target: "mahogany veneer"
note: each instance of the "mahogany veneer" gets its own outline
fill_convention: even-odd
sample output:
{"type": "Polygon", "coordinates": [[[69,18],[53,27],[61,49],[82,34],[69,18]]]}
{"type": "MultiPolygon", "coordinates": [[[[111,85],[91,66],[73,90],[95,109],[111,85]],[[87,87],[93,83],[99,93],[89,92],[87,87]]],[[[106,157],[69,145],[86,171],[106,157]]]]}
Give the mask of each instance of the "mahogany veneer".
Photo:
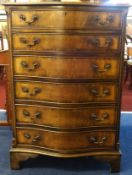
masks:
{"type": "Polygon", "coordinates": [[[10,151],[11,155],[11,168],[16,169],[20,168],[20,162],[25,160],[31,157],[35,157],[40,154],[45,155],[61,157],[68,157],[91,156],[104,161],[108,161],[111,165],[111,170],[114,172],[120,169],[119,133],[120,119],[121,88],[123,61],[123,55],[125,35],[126,18],[128,5],[119,5],[92,3],[84,2],[74,3],[48,2],[37,4],[5,4],[8,18],[10,49],[10,56],[11,74],[10,78],[11,84],[10,104],[12,104],[13,130],[13,143],[10,151]]]}

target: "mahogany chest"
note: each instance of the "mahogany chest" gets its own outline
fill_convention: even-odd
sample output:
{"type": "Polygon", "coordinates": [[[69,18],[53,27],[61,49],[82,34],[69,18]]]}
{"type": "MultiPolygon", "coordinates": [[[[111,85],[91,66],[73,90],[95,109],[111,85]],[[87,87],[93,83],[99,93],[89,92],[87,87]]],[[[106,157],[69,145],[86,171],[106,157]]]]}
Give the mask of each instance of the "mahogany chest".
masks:
{"type": "Polygon", "coordinates": [[[127,10],[128,6],[122,5],[100,4],[84,2],[75,3],[47,2],[39,4],[5,4],[8,17],[8,21],[10,53],[10,66],[11,70],[10,77],[10,86],[11,90],[9,97],[11,108],[11,114],[13,118],[13,143],[10,152],[12,169],[18,169],[21,161],[34,157],[40,154],[45,155],[61,157],[68,157],[91,156],[106,161],[110,162],[112,171],[119,171],[120,163],[119,139],[120,117],[121,94],[124,46],[126,20],[127,10]]]}

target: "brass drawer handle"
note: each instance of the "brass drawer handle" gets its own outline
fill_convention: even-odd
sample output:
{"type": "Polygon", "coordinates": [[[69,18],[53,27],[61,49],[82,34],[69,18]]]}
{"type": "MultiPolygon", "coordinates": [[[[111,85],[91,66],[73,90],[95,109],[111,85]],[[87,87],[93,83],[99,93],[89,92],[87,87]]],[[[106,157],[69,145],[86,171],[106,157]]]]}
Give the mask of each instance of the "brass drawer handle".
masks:
{"type": "Polygon", "coordinates": [[[32,41],[28,41],[26,38],[22,37],[21,36],[20,41],[21,43],[25,44],[29,47],[32,47],[40,43],[40,39],[38,38],[33,38],[32,41]]]}
{"type": "Polygon", "coordinates": [[[27,19],[25,15],[22,14],[18,17],[27,24],[30,25],[35,22],[39,19],[38,16],[34,15],[32,16],[30,21],[27,21],[27,19]]]}
{"type": "Polygon", "coordinates": [[[21,63],[22,67],[28,71],[33,71],[39,68],[40,66],[39,62],[35,61],[36,62],[33,62],[31,67],[29,67],[28,63],[26,61],[22,61],[21,63]]]}
{"type": "Polygon", "coordinates": [[[22,87],[22,92],[27,93],[29,92],[29,89],[26,87],[22,87]]]}
{"type": "Polygon", "coordinates": [[[95,72],[97,72],[102,73],[107,71],[111,69],[112,65],[111,67],[111,64],[106,64],[104,65],[104,69],[100,69],[98,65],[94,64],[93,63],[92,67],[95,72]]]}
{"type": "Polygon", "coordinates": [[[30,117],[30,112],[24,109],[23,111],[23,115],[26,117],[30,117]]]}
{"type": "Polygon", "coordinates": [[[100,117],[98,116],[94,113],[91,114],[90,117],[92,120],[97,121],[105,121],[103,120],[108,119],[109,115],[106,111],[105,113],[102,113],[104,114],[100,117]]]}
{"type": "Polygon", "coordinates": [[[89,140],[90,140],[91,143],[96,144],[102,144],[106,142],[107,141],[107,137],[105,137],[105,136],[99,139],[97,137],[91,136],[89,140]]]}
{"type": "Polygon", "coordinates": [[[35,121],[36,119],[40,119],[41,117],[41,112],[38,111],[36,112],[35,113],[32,117],[29,111],[24,109],[23,111],[23,115],[26,117],[30,117],[31,120],[35,121]]]}
{"type": "Polygon", "coordinates": [[[41,92],[41,88],[35,87],[31,93],[30,92],[30,96],[35,96],[41,92]]]}
{"type": "Polygon", "coordinates": [[[34,118],[39,119],[41,118],[41,112],[37,111],[36,113],[35,111],[34,118]]]}
{"type": "Polygon", "coordinates": [[[104,89],[103,92],[103,96],[107,96],[110,95],[110,90],[108,89],[104,89]]]}
{"type": "Polygon", "coordinates": [[[114,22],[114,16],[110,15],[111,16],[107,16],[105,20],[102,20],[99,16],[95,15],[97,16],[93,16],[91,19],[91,23],[95,25],[98,25],[103,26],[108,25],[114,22]]]}
{"type": "MultiPolygon", "coordinates": [[[[31,143],[35,143],[40,140],[41,140],[41,136],[39,134],[35,136],[34,136],[32,140],[31,141],[31,143]]],[[[29,133],[24,133],[24,137],[27,139],[31,139],[31,136],[29,133]]]]}
{"type": "Polygon", "coordinates": [[[34,138],[32,139],[32,143],[35,143],[41,140],[41,136],[39,135],[38,135],[34,136],[34,138]]]}
{"type": "Polygon", "coordinates": [[[31,93],[30,90],[26,87],[22,87],[22,91],[25,93],[29,93],[30,96],[35,96],[41,92],[41,88],[37,87],[35,87],[32,91],[31,93]]]}
{"type": "Polygon", "coordinates": [[[26,139],[30,139],[31,137],[32,136],[28,133],[25,133],[24,136],[26,139]]]}
{"type": "Polygon", "coordinates": [[[98,48],[107,49],[109,49],[112,45],[113,41],[112,38],[106,38],[104,45],[101,45],[100,39],[96,38],[93,38],[95,39],[90,39],[92,40],[88,41],[89,42],[93,45],[98,48]]]}
{"type": "Polygon", "coordinates": [[[97,97],[104,97],[110,95],[110,90],[108,89],[104,89],[102,94],[101,95],[97,89],[91,89],[91,91],[89,92],[93,93],[91,94],[97,97]]]}

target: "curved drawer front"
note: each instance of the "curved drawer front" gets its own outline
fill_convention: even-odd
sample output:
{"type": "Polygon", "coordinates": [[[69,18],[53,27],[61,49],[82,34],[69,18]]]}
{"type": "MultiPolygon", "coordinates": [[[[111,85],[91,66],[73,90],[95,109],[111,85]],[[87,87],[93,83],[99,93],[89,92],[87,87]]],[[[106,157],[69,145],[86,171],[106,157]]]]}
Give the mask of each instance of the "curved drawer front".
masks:
{"type": "Polygon", "coordinates": [[[48,51],[56,52],[54,51],[78,52],[82,51],[89,52],[93,52],[93,50],[98,52],[111,51],[119,51],[120,47],[120,37],[117,35],[112,35],[106,36],[104,35],[100,36],[80,34],[81,35],[75,34],[44,34],[46,33],[39,34],[29,33],[31,34],[24,33],[20,33],[18,34],[13,34],[13,49],[17,51],[43,51],[50,52],[48,51]]]}
{"type": "Polygon", "coordinates": [[[46,9],[42,11],[33,10],[32,12],[31,10],[27,11],[13,11],[12,14],[12,26],[15,27],[27,27],[31,28],[35,27],[39,28],[40,27],[51,29],[92,29],[93,31],[93,27],[97,27],[99,29],[117,29],[121,28],[122,24],[121,18],[122,14],[119,12],[114,11],[112,12],[97,12],[80,11],[76,9],[76,11],[68,10],[63,10],[63,11],[58,9],[54,10],[52,9],[48,10],[46,9]]]}
{"type": "Polygon", "coordinates": [[[82,84],[76,83],[47,83],[39,82],[17,81],[15,84],[15,96],[17,99],[40,100],[51,102],[70,103],[77,103],[96,102],[115,102],[115,101],[117,97],[117,86],[113,83],[80,83],[82,84]]]}
{"type": "Polygon", "coordinates": [[[26,144],[30,145],[39,146],[55,150],[66,150],[73,151],[74,149],[78,149],[97,148],[110,148],[114,147],[115,143],[116,133],[113,131],[99,131],[101,130],[86,132],[60,132],[44,130],[30,129],[31,128],[27,129],[19,128],[21,129],[17,129],[17,140],[18,144],[26,144]]]}
{"type": "Polygon", "coordinates": [[[99,79],[118,78],[119,70],[119,59],[117,58],[101,58],[91,57],[87,58],[83,57],[50,57],[30,56],[18,56],[20,57],[15,57],[13,58],[14,64],[14,75],[19,76],[29,76],[53,78],[72,79],[94,79],[98,78],[99,79]]]}
{"type": "Polygon", "coordinates": [[[49,107],[45,106],[16,105],[15,109],[16,113],[17,124],[18,123],[24,123],[48,126],[49,127],[66,129],[70,129],[85,128],[91,126],[91,127],[98,126],[104,126],[102,127],[109,126],[113,126],[116,124],[117,120],[117,111],[115,107],[99,107],[93,108],[95,107],[66,108],[49,107]]]}

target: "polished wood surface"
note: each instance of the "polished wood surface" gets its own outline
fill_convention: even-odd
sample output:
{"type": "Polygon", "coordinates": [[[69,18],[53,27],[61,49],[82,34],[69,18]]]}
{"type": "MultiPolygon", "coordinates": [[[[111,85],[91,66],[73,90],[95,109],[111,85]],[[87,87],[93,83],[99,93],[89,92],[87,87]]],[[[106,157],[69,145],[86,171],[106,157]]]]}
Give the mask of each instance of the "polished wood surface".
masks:
{"type": "Polygon", "coordinates": [[[11,157],[11,169],[18,169],[20,166],[20,162],[36,155],[40,154],[61,157],[68,157],[91,156],[103,160],[108,161],[112,167],[112,171],[119,171],[121,154],[119,150],[119,135],[122,75],[123,61],[123,51],[125,36],[125,30],[127,10],[128,6],[124,5],[115,5],[86,2],[70,3],[55,2],[53,3],[46,2],[39,4],[9,4],[5,6],[8,14],[8,21],[10,37],[9,37],[11,60],[11,93],[13,124],[13,143],[10,151],[11,157]]]}
{"type": "Polygon", "coordinates": [[[32,56],[24,56],[14,57],[14,75],[17,76],[41,77],[45,77],[50,78],[57,79],[58,77],[62,79],[96,79],[96,78],[100,79],[104,79],[108,78],[117,79],[119,75],[119,67],[120,61],[118,57],[108,57],[79,57],[64,57],[60,56],[56,57],[32,56]]]}
{"type": "Polygon", "coordinates": [[[79,7],[76,11],[71,8],[67,8],[63,10],[61,8],[60,10],[53,8],[45,9],[45,11],[41,10],[33,10],[35,11],[30,10],[26,11],[27,10],[19,11],[13,11],[12,14],[12,18],[16,20],[12,20],[12,25],[14,28],[17,27],[41,27],[51,29],[56,29],[60,28],[67,29],[93,29],[93,27],[97,27],[100,29],[106,29],[110,28],[115,29],[120,29],[122,25],[121,17],[121,13],[116,11],[110,12],[106,12],[98,11],[98,12],[93,9],[92,12],[87,11],[87,9],[85,6],[84,11],[80,11],[79,7]]]}
{"type": "Polygon", "coordinates": [[[113,106],[108,106],[99,107],[101,106],[91,107],[76,107],[72,108],[52,107],[45,106],[31,105],[16,105],[15,109],[16,111],[16,122],[19,124],[26,124],[37,125],[46,126],[51,128],[72,129],[77,129],[81,128],[84,129],[90,127],[94,127],[98,126],[102,127],[111,126],[111,127],[116,126],[117,122],[117,109],[113,106]]]}
{"type": "Polygon", "coordinates": [[[91,148],[98,149],[102,147],[106,147],[110,148],[114,148],[116,135],[114,131],[103,131],[97,132],[99,131],[94,131],[86,132],[88,131],[82,132],[71,132],[73,133],[67,132],[61,132],[53,131],[32,129],[20,128],[21,129],[17,129],[17,138],[18,144],[25,144],[39,146],[55,150],[66,151],[64,150],[69,150],[69,152],[74,152],[75,150],[82,149],[86,149],[91,148]]]}
{"type": "Polygon", "coordinates": [[[78,103],[97,102],[115,102],[117,99],[118,87],[113,83],[80,83],[82,84],[76,83],[72,83],[66,84],[62,83],[58,83],[30,82],[23,81],[21,82],[16,82],[15,85],[15,97],[18,99],[40,100],[44,101],[66,103],[78,103]]]}
{"type": "Polygon", "coordinates": [[[117,52],[120,48],[120,38],[118,35],[112,36],[114,35],[109,35],[105,36],[97,35],[95,38],[95,35],[89,35],[67,34],[47,34],[45,33],[39,34],[29,33],[31,34],[25,33],[19,33],[17,34],[13,34],[13,49],[17,51],[48,51],[53,51],[51,52],[60,51],[72,52],[74,51],[78,52],[83,51],[91,51],[89,52],[95,51],[102,52],[111,51],[115,51],[117,52]]]}

